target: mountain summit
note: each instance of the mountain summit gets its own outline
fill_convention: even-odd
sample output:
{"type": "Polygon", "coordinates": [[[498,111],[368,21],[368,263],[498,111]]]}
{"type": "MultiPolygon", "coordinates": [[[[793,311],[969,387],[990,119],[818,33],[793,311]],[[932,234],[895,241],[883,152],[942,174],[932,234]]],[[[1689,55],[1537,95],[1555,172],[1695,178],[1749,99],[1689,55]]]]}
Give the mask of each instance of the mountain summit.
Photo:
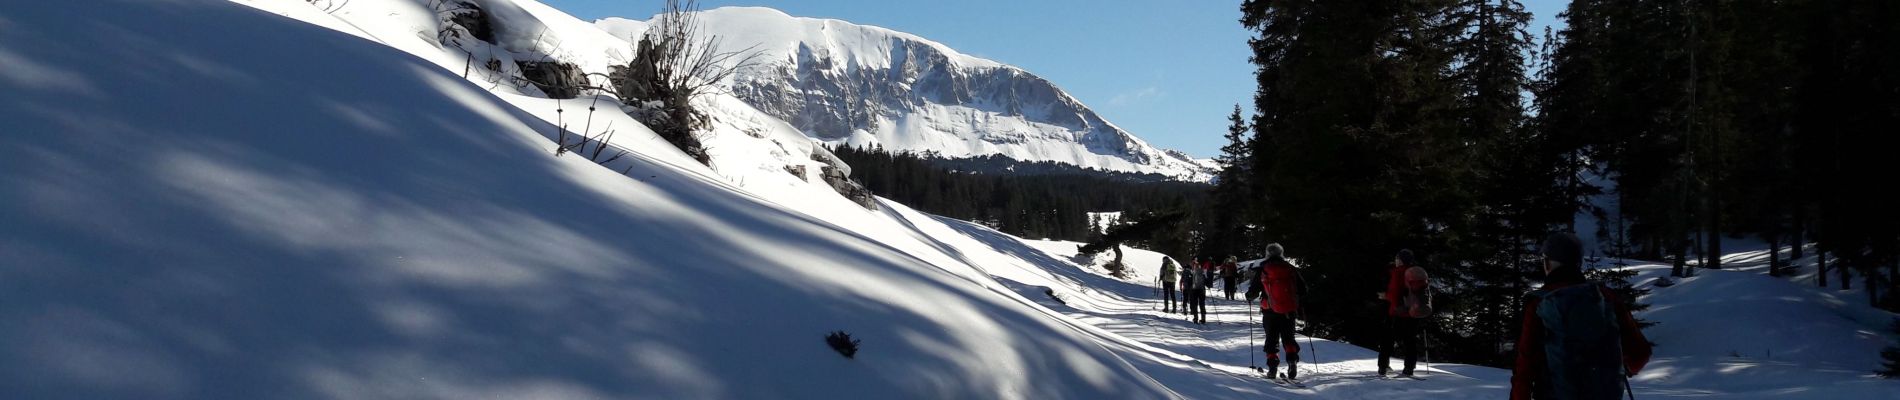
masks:
{"type": "MultiPolygon", "coordinates": [[[[760,52],[758,64],[740,71],[722,84],[734,95],[767,114],[783,119],[814,138],[833,144],[877,146],[896,151],[934,152],[945,157],[1000,155],[1023,161],[1052,161],[1111,171],[1154,173],[1185,180],[1206,181],[1214,168],[1181,152],[1157,148],[1113,124],[1050,81],[1013,66],[965,54],[917,35],[839,20],[794,17],[774,9],[755,7],[729,7],[705,11],[700,15],[707,34],[720,36],[724,51],[754,50],[760,52]]],[[[610,17],[595,24],[616,36],[636,41],[649,23],[610,17]]]]}

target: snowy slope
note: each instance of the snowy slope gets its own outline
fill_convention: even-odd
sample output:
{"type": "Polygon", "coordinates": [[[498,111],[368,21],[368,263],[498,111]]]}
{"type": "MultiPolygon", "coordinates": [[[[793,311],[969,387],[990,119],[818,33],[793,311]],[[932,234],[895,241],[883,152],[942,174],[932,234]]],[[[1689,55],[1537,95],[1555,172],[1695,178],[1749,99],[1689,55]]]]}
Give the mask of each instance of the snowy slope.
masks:
{"type": "MultiPolygon", "coordinates": [[[[792,17],[774,9],[754,7],[726,7],[701,13],[708,35],[717,35],[726,51],[758,50],[762,64],[742,70],[725,82],[731,93],[764,112],[785,120],[811,136],[836,144],[877,145],[900,151],[934,151],[949,157],[1000,155],[1024,161],[1054,161],[1104,170],[1153,173],[1189,180],[1206,181],[1214,168],[1183,153],[1157,148],[1109,122],[1052,83],[1019,68],[960,53],[944,45],[911,34],[836,20],[792,17]]],[[[649,22],[610,18],[596,22],[606,31],[635,42],[649,22]]]]}
{"type": "MultiPolygon", "coordinates": [[[[359,13],[310,11],[302,0],[172,1],[0,2],[0,152],[0,343],[0,398],[548,398],[1500,398],[1508,371],[1434,363],[1425,382],[1372,380],[1369,350],[1315,339],[1307,389],[1270,385],[1248,374],[1250,305],[1213,299],[1214,325],[1196,327],[1153,311],[1151,283],[1160,254],[1130,250],[1135,276],[1118,280],[1072,257],[1076,243],[1025,241],[970,223],[933,217],[887,201],[870,211],[783,169],[811,145],[799,131],[728,97],[709,99],[720,119],[712,168],[695,163],[623,115],[576,116],[596,98],[557,101],[461,72],[432,45],[392,45],[406,18],[401,0],[352,0],[359,13]],[[606,165],[553,151],[559,124],[584,130],[587,123],[616,126],[614,143],[634,153],[606,165]],[[856,360],[846,360],[822,345],[822,334],[846,330],[864,342],[856,360]]],[[[1870,326],[1889,316],[1852,300],[1740,272],[1712,272],[1657,293],[1649,317],[1686,330],[1656,332],[1660,367],[1636,380],[1641,398],[1893,398],[1896,384],[1869,378],[1861,359],[1835,359],[1883,343],[1870,326]],[[1848,339],[1822,343],[1771,324],[1795,314],[1808,335],[1848,339]],[[1776,312],[1735,314],[1725,304],[1776,312]],[[1759,356],[1760,343],[1791,343],[1759,356]]],[[[510,21],[585,32],[586,24],[527,0],[510,21]]]]}
{"type": "MultiPolygon", "coordinates": [[[[969,267],[910,253],[926,247],[868,235],[777,205],[661,154],[633,156],[627,177],[574,156],[554,157],[545,123],[444,68],[375,42],[222,2],[101,1],[0,3],[0,104],[8,138],[0,146],[0,312],[0,398],[1002,398],[1170,397],[1170,391],[1079,330],[1009,292],[958,274],[969,267]],[[846,360],[820,344],[823,333],[843,329],[865,340],[857,360],[846,360]]],[[[881,219],[871,211],[833,204],[829,209],[881,219]]]]}
{"type": "Polygon", "coordinates": [[[1653,397],[1868,399],[1900,397],[1900,381],[1880,379],[1871,374],[1879,366],[1879,351],[1899,339],[1885,332],[1898,315],[1867,306],[1863,292],[1822,289],[1813,286],[1814,256],[1795,261],[1801,272],[1791,277],[1778,278],[1766,276],[1766,250],[1733,253],[1724,257],[1724,270],[1698,270],[1695,277],[1681,279],[1672,287],[1653,287],[1654,280],[1668,275],[1669,265],[1642,263],[1629,267],[1641,272],[1632,282],[1653,288],[1652,294],[1642,299],[1652,307],[1637,317],[1661,323],[1646,330],[1649,339],[1657,345],[1651,367],[1634,379],[1640,397],[1647,391],[1653,397]]]}

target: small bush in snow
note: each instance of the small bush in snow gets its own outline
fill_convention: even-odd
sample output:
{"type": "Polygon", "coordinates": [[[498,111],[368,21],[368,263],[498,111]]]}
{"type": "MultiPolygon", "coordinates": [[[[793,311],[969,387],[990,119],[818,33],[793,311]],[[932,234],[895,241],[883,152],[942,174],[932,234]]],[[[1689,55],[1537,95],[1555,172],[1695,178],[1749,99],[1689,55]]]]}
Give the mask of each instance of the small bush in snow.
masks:
{"type": "MultiPolygon", "coordinates": [[[[1890,379],[1900,378],[1900,346],[1889,346],[1881,351],[1882,365],[1882,369],[1876,372],[1882,377],[1890,379]]],[[[1900,334],[1900,319],[1895,319],[1890,328],[1891,333],[1900,334]]]]}
{"type": "Polygon", "coordinates": [[[710,164],[710,158],[696,133],[709,124],[709,117],[691,103],[694,98],[711,90],[715,85],[743,68],[756,64],[759,54],[751,48],[735,52],[721,50],[720,36],[706,35],[701,31],[697,2],[693,0],[668,0],[665,8],[634,47],[634,59],[624,66],[614,66],[609,78],[619,97],[636,108],[632,115],[688,155],[703,163],[710,164]]]}
{"type": "Polygon", "coordinates": [[[848,333],[841,331],[835,331],[826,336],[825,340],[828,345],[846,358],[854,358],[855,354],[858,350],[860,340],[852,339],[848,333]]]}

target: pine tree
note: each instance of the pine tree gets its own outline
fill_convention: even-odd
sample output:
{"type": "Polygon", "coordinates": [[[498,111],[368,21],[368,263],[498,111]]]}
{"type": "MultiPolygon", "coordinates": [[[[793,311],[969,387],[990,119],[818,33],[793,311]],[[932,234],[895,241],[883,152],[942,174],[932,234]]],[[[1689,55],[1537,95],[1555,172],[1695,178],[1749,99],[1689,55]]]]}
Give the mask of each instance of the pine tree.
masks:
{"type": "MultiPolygon", "coordinates": [[[[1313,298],[1309,307],[1330,331],[1323,334],[1359,339],[1377,331],[1375,323],[1358,318],[1358,301],[1345,296],[1373,291],[1383,282],[1369,278],[1399,247],[1411,248],[1425,254],[1451,254],[1469,228],[1468,218],[1475,186],[1474,155],[1459,124],[1457,85],[1449,72],[1457,60],[1449,45],[1463,31],[1452,1],[1382,2],[1284,1],[1244,1],[1242,24],[1254,32],[1252,61],[1258,65],[1251,172],[1253,192],[1264,194],[1263,208],[1253,219],[1268,231],[1265,239],[1283,244],[1303,262],[1313,298]]],[[[1454,255],[1441,265],[1456,269],[1465,264],[1454,255]]],[[[1463,279],[1463,274],[1448,274],[1447,279],[1463,279]]]]}
{"type": "Polygon", "coordinates": [[[1242,113],[1241,107],[1237,104],[1229,118],[1230,125],[1224,136],[1227,142],[1216,159],[1222,168],[1217,175],[1209,196],[1210,204],[1200,216],[1206,229],[1205,242],[1199,252],[1215,257],[1244,256],[1251,258],[1259,249],[1245,223],[1251,219],[1250,208],[1255,202],[1250,191],[1251,179],[1248,169],[1252,164],[1248,133],[1252,128],[1242,113]]]}
{"type": "Polygon", "coordinates": [[[1456,259],[1468,260],[1469,267],[1462,271],[1473,283],[1445,297],[1455,299],[1450,309],[1469,323],[1469,347],[1492,353],[1485,359],[1495,365],[1507,363],[1502,344],[1516,338],[1518,301],[1525,287],[1523,270],[1534,268],[1533,242],[1574,215],[1578,201],[1566,194],[1559,178],[1566,172],[1565,152],[1552,151],[1548,140],[1530,126],[1521,93],[1534,88],[1526,71],[1531,39],[1526,29],[1532,16],[1513,0],[1471,0],[1460,2],[1456,14],[1468,33],[1455,41],[1452,48],[1459,61],[1451,73],[1461,95],[1458,108],[1465,140],[1484,156],[1472,158],[1475,198],[1464,240],[1448,243],[1456,259]]]}
{"type": "MultiPolygon", "coordinates": [[[[1889,379],[1900,378],[1900,346],[1889,346],[1881,351],[1882,365],[1882,369],[1875,371],[1881,376],[1889,379]]],[[[1890,333],[1900,335],[1900,319],[1895,319],[1890,326],[1890,333]]]]}

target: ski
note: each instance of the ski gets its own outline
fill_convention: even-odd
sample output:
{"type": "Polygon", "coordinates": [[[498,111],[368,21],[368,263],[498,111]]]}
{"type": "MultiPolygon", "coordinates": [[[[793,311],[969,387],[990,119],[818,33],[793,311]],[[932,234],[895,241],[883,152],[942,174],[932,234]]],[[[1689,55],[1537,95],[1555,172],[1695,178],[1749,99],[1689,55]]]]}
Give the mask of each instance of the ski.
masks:
{"type": "Polygon", "coordinates": [[[1300,388],[1302,389],[1307,387],[1300,379],[1288,378],[1283,374],[1279,374],[1278,376],[1269,377],[1269,380],[1277,385],[1295,388],[1300,388]]]}

